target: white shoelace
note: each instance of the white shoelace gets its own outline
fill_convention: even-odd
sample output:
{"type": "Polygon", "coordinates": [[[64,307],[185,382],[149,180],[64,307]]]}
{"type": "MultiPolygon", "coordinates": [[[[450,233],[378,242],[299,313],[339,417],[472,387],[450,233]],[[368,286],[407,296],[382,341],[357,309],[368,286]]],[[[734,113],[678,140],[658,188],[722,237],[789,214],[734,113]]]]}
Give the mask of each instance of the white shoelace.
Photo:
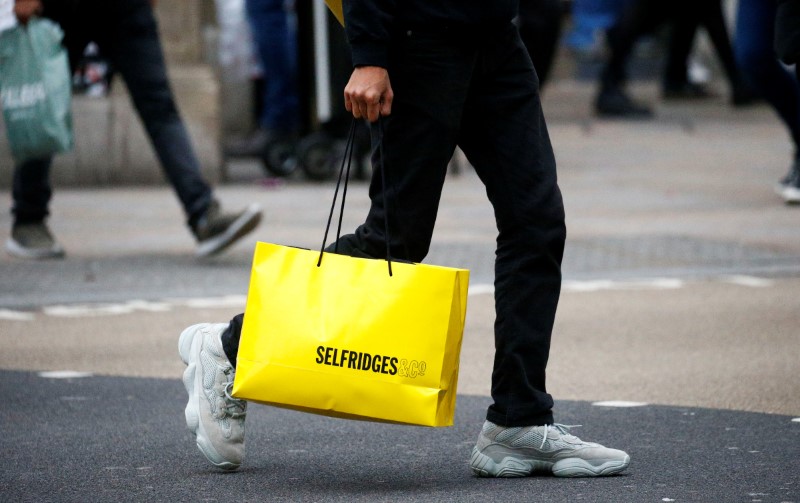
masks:
{"type": "Polygon", "coordinates": [[[225,384],[225,399],[226,397],[224,408],[226,415],[234,419],[242,418],[246,413],[246,401],[232,397],[233,378],[225,384]]]}
{"type": "Polygon", "coordinates": [[[549,430],[554,429],[561,435],[568,437],[578,438],[568,432],[570,429],[582,426],[583,425],[567,425],[555,423],[551,425],[544,425],[543,440],[540,449],[543,449],[548,438],[548,434],[549,430]]]}

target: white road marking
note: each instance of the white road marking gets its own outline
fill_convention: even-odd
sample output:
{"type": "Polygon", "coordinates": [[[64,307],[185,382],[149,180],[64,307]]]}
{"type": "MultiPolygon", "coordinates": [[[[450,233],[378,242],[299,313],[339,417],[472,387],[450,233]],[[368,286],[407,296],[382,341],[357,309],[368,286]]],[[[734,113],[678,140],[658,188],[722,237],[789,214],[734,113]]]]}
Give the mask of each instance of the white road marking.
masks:
{"type": "Polygon", "coordinates": [[[19,321],[32,321],[34,318],[34,314],[29,312],[17,311],[4,309],[0,309],[0,320],[19,321]]]}
{"type": "Polygon", "coordinates": [[[649,404],[644,402],[624,401],[601,401],[597,402],[593,402],[592,405],[602,407],[615,407],[619,408],[634,407],[639,407],[648,405],[649,404]]]}
{"type": "Polygon", "coordinates": [[[730,283],[736,285],[757,288],[762,288],[772,286],[774,282],[768,279],[742,275],[733,275],[729,276],[724,276],[720,278],[720,281],[730,283]]]}
{"type": "Polygon", "coordinates": [[[243,308],[246,305],[246,295],[226,295],[228,296],[201,298],[186,298],[164,299],[165,302],[175,305],[201,309],[208,308],[237,307],[243,308]]]}
{"type": "MultiPolygon", "coordinates": [[[[54,305],[41,307],[39,311],[20,311],[0,308],[0,321],[34,321],[37,315],[74,318],[123,315],[138,311],[153,312],[168,312],[176,308],[206,309],[221,308],[231,308],[244,310],[246,303],[246,295],[227,295],[218,297],[186,298],[168,298],[156,301],[132,300],[117,303],[71,304],[54,305]]],[[[652,278],[648,279],[614,280],[603,279],[593,280],[565,280],[562,284],[562,291],[569,292],[635,291],[644,290],[671,290],[683,288],[693,282],[674,278],[652,278]]],[[[701,282],[712,282],[729,283],[747,287],[760,288],[773,286],[775,281],[768,279],[741,275],[718,276],[701,282]]],[[[469,286],[468,296],[494,295],[495,288],[492,284],[478,283],[469,286]]]]}
{"type": "Polygon", "coordinates": [[[133,300],[118,304],[92,304],[62,305],[50,306],[43,309],[44,314],[51,316],[64,317],[79,317],[102,316],[128,314],[137,311],[162,312],[167,312],[171,310],[173,306],[168,303],[162,302],[152,302],[141,300],[133,300]]]}
{"type": "Polygon", "coordinates": [[[64,379],[81,378],[90,377],[93,375],[91,372],[87,372],[68,370],[62,370],[60,371],[46,371],[38,373],[39,377],[45,378],[58,379],[64,379]]]}
{"type": "Polygon", "coordinates": [[[795,418],[790,421],[795,422],[800,423],[800,418],[795,418]]]}
{"type": "Polygon", "coordinates": [[[577,292],[594,292],[606,290],[656,290],[675,289],[682,288],[685,284],[683,280],[672,278],[655,278],[647,279],[622,281],[606,280],[576,281],[563,281],[561,290],[577,292]]]}

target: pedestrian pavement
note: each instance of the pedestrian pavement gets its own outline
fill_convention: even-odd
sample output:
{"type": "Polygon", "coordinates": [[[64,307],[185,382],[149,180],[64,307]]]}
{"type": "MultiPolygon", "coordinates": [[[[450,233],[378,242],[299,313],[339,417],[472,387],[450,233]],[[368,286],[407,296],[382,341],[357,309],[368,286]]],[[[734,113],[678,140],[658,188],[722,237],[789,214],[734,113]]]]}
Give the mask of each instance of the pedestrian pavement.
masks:
{"type": "MultiPolygon", "coordinates": [[[[0,492],[4,501],[395,501],[750,501],[800,502],[800,362],[800,289],[800,208],[786,207],[772,190],[793,155],[787,137],[773,113],[764,106],[733,110],[722,98],[700,103],[658,103],[655,122],[598,121],[588,112],[592,88],[575,80],[556,81],[545,91],[544,108],[558,163],[568,225],[563,287],[548,374],[559,423],[582,424],[576,435],[629,451],[633,462],[625,475],[603,479],[564,480],[541,475],[521,480],[484,480],[473,477],[466,464],[487,407],[492,350],[494,221],[480,181],[468,167],[448,177],[428,262],[470,268],[471,280],[455,425],[441,430],[330,419],[254,405],[248,415],[248,450],[244,468],[235,474],[218,473],[203,461],[183,423],[184,392],[176,336],[189,323],[225,320],[243,309],[254,240],[246,240],[218,258],[194,259],[193,244],[174,196],[167,187],[56,188],[50,224],[69,254],[64,261],[28,262],[0,256],[0,447],[7,461],[0,470],[0,492]]],[[[218,188],[218,197],[230,208],[256,200],[265,208],[264,220],[252,239],[319,248],[333,190],[331,183],[265,179],[256,162],[231,165],[231,183],[218,188]]],[[[350,188],[344,230],[357,226],[369,206],[364,181],[350,188]]],[[[642,84],[634,92],[655,102],[655,88],[642,84]]],[[[0,232],[8,232],[9,215],[1,213],[0,232]]],[[[0,194],[0,207],[10,205],[9,194],[0,194]]]]}

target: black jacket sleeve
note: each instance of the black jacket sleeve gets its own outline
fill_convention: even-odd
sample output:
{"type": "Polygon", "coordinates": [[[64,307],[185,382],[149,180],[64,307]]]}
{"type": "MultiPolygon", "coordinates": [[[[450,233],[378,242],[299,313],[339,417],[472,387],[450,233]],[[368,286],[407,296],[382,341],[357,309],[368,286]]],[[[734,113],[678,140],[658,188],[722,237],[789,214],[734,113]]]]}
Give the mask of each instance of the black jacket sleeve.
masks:
{"type": "Polygon", "coordinates": [[[388,48],[395,16],[396,0],[343,0],[343,11],[347,37],[351,47],[353,63],[354,66],[379,66],[384,68],[388,67],[388,48]]]}

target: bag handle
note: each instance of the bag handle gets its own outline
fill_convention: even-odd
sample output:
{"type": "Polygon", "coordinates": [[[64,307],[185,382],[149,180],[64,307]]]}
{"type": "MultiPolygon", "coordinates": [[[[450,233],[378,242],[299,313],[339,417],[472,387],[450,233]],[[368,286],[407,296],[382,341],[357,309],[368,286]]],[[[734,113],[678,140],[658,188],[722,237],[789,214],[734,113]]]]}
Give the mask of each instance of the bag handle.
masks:
{"type": "MultiPolygon", "coordinates": [[[[318,260],[317,267],[321,266],[322,259],[335,208],[339,190],[344,176],[344,183],[335,243],[333,252],[338,252],[338,244],[341,234],[341,230],[348,183],[350,175],[354,146],[356,119],[354,118],[351,123],[335,189],[318,260]]],[[[378,146],[379,162],[379,169],[381,174],[382,188],[382,195],[384,206],[384,217],[386,252],[389,276],[393,275],[391,262],[389,228],[387,190],[383,146],[383,122],[381,118],[377,121],[379,136],[378,146]]]]}

